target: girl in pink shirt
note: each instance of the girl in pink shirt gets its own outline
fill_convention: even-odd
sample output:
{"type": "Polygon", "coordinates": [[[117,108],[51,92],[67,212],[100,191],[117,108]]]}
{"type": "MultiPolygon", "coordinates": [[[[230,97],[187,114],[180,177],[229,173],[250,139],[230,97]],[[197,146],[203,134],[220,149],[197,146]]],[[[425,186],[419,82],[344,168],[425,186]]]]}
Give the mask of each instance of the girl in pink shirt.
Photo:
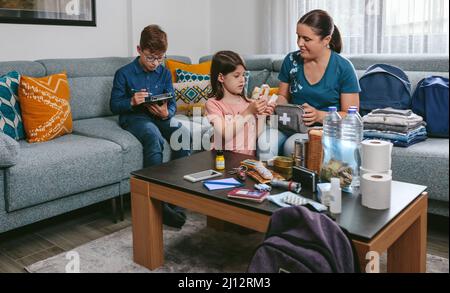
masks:
{"type": "Polygon", "coordinates": [[[229,51],[222,51],[215,54],[212,60],[211,73],[211,82],[212,92],[205,106],[208,119],[214,127],[214,145],[216,150],[226,150],[251,155],[255,155],[256,151],[256,140],[264,125],[266,116],[271,115],[275,107],[274,103],[269,105],[266,99],[250,100],[246,99],[244,93],[246,67],[243,60],[237,53],[229,51]]]}

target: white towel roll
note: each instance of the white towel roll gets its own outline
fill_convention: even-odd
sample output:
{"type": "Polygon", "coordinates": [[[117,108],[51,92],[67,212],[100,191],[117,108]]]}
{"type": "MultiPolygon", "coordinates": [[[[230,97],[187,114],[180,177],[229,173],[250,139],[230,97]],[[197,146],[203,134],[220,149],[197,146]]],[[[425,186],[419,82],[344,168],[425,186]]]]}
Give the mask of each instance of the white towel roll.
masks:
{"type": "Polygon", "coordinates": [[[389,209],[391,204],[391,192],[392,178],[390,175],[374,173],[368,173],[363,175],[361,181],[363,182],[361,186],[362,200],[362,205],[372,209],[380,210],[389,209]]]}
{"type": "Polygon", "coordinates": [[[389,142],[385,141],[377,140],[366,140],[361,143],[361,151],[362,167],[366,170],[370,170],[383,173],[388,172],[391,168],[391,157],[393,144],[389,142]]]}

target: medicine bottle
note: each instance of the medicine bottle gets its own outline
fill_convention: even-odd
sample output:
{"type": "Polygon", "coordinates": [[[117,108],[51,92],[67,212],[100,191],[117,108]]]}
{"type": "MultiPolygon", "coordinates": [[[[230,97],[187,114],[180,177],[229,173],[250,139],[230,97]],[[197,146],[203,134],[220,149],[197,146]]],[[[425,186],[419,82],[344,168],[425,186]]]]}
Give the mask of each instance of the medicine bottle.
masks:
{"type": "Polygon", "coordinates": [[[219,150],[217,150],[216,153],[216,158],[215,162],[216,166],[216,170],[221,171],[225,170],[225,160],[223,151],[219,150]]]}

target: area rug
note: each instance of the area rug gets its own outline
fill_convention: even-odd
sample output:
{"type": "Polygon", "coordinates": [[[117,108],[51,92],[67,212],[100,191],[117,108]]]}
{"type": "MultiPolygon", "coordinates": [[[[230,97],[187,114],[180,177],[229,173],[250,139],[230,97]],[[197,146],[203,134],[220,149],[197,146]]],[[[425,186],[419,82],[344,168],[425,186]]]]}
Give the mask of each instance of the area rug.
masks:
{"type": "MultiPolygon", "coordinates": [[[[151,272],[156,273],[198,273],[202,272],[215,273],[234,273],[245,272],[255,249],[265,236],[260,233],[253,233],[219,232],[206,227],[206,220],[204,216],[189,212],[187,224],[180,230],[164,227],[164,240],[165,266],[151,272]]],[[[132,235],[131,226],[122,230],[78,247],[69,254],[63,253],[42,261],[33,264],[25,268],[28,272],[39,273],[65,273],[74,251],[79,255],[80,263],[79,267],[81,273],[150,273],[148,269],[136,264],[132,260],[132,235]]],[[[427,272],[449,272],[449,266],[448,259],[435,256],[428,255],[427,264],[427,272]]]]}

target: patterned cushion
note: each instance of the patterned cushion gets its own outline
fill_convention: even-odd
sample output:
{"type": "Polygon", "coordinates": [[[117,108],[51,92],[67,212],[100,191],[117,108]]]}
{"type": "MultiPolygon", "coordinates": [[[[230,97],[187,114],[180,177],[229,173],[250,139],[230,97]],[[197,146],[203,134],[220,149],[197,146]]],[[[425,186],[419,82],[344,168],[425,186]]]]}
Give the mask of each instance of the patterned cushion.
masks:
{"type": "Polygon", "coordinates": [[[22,120],[20,107],[18,97],[18,91],[20,79],[20,74],[14,71],[0,77],[0,131],[3,132],[12,138],[16,140],[24,139],[25,137],[24,129],[22,120]]]}
{"type": "Polygon", "coordinates": [[[176,82],[178,83],[189,82],[208,81],[210,80],[210,75],[208,74],[203,75],[187,71],[180,69],[176,69],[176,82]]]}
{"type": "Polygon", "coordinates": [[[22,77],[19,89],[19,95],[21,103],[24,126],[28,142],[32,143],[48,141],[68,133],[72,133],[72,117],[70,103],[70,95],[69,86],[66,73],[62,73],[40,78],[22,77]]]}
{"type": "Polygon", "coordinates": [[[198,64],[187,64],[170,59],[169,58],[166,62],[166,68],[171,72],[172,78],[172,80],[175,84],[176,80],[176,69],[179,69],[187,71],[198,74],[204,74],[202,75],[210,74],[211,66],[212,62],[210,61],[198,64]]]}
{"type": "Polygon", "coordinates": [[[208,96],[211,92],[211,86],[209,81],[201,81],[199,82],[192,82],[176,83],[173,85],[174,87],[177,103],[177,114],[181,114],[189,116],[192,116],[194,108],[201,108],[203,116],[204,112],[204,105],[208,98],[208,96]]]}

